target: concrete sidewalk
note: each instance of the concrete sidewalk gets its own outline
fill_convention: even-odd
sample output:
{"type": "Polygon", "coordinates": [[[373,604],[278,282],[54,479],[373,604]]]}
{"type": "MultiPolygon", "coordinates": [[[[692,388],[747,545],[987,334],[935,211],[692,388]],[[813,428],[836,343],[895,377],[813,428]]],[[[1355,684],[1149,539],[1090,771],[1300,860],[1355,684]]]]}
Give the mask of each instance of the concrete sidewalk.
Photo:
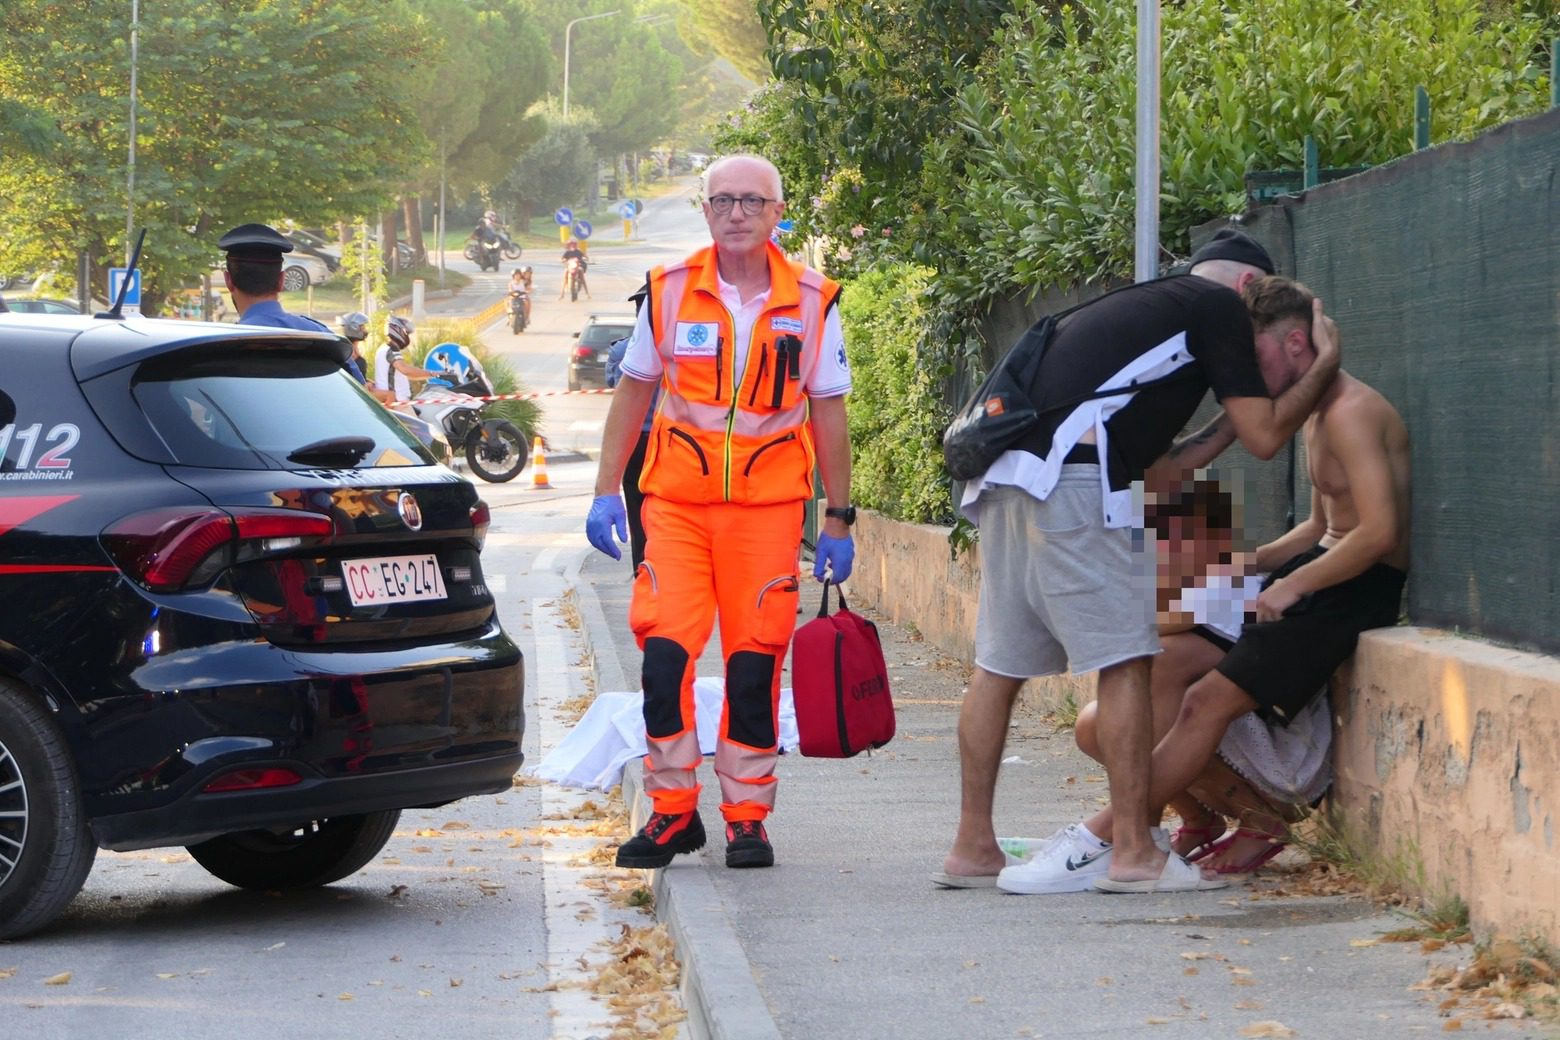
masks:
{"type": "MultiPolygon", "coordinates": [[[[709,847],[656,873],[657,912],[678,939],[692,1034],[734,1040],[817,1040],[834,1037],[957,1040],[1014,1037],[1218,1037],[1391,1038],[1440,1033],[1451,1021],[1436,1010],[1440,995],[1411,989],[1428,974],[1429,960],[1415,944],[1375,944],[1378,935],[1409,923],[1359,899],[1310,895],[1292,874],[1214,892],[1159,896],[1011,896],[995,890],[944,891],[930,885],[928,872],[939,868],[958,813],[957,716],[966,674],[905,631],[880,621],[898,709],[898,736],[884,751],[843,761],[782,756],[778,808],[768,828],[778,859],[773,870],[726,870],[717,788],[707,762],[700,770],[709,847]]],[[[998,797],[998,833],[1040,836],[1087,814],[1105,795],[1102,770],[1073,747],[1071,736],[1034,717],[1015,720],[998,797]]],[[[578,594],[600,690],[637,688],[639,654],[627,629],[630,565],[592,553],[579,572],[578,594]]],[[[1544,1037],[1531,1022],[1467,1022],[1483,1036],[1544,1037]]],[[[699,674],[720,675],[718,650],[702,657],[699,674]]],[[[804,619],[816,609],[816,591],[804,584],[804,619]]],[[[1457,950],[1432,956],[1455,961],[1457,950]]]]}

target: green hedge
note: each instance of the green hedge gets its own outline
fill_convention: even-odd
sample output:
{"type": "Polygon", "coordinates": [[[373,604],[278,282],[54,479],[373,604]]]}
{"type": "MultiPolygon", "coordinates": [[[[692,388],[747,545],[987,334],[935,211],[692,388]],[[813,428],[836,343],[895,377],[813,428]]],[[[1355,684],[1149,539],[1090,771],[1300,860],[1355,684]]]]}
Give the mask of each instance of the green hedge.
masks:
{"type": "Polygon", "coordinates": [[[927,288],[935,272],[925,267],[896,263],[867,273],[847,284],[840,305],[853,381],[848,411],[854,458],[852,495],[856,503],[908,522],[951,523],[953,512],[948,479],[943,463],[941,436],[950,416],[941,399],[938,373],[923,360],[922,345],[932,333],[927,288]]]}

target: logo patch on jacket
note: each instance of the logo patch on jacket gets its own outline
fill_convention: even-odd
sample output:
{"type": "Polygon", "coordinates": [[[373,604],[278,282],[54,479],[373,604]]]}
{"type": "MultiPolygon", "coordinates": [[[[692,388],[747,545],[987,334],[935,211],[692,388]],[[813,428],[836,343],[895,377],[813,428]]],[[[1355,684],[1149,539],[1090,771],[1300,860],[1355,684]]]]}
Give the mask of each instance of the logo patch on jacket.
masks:
{"type": "Polygon", "coordinates": [[[801,320],[793,317],[773,316],[771,323],[772,330],[801,335],[805,329],[801,320]]]}
{"type": "Polygon", "coordinates": [[[719,324],[715,322],[687,322],[677,321],[673,352],[675,357],[715,357],[718,351],[719,339],[719,324]]]}

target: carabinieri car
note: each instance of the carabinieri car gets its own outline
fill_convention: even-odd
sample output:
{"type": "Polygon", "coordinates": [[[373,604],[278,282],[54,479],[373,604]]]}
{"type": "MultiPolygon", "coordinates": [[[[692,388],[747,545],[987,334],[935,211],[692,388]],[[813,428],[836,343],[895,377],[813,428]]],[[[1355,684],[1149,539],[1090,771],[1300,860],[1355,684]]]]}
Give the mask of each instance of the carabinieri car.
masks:
{"type": "Polygon", "coordinates": [[[0,786],[0,940],[40,929],[63,910],[84,883],[97,850],[184,846],[211,874],[241,887],[275,889],[329,884],[363,867],[389,840],[400,811],[508,789],[521,762],[523,667],[521,652],[500,627],[479,559],[490,513],[472,485],[441,465],[345,372],[348,344],[330,335],[170,321],[0,314],[0,786]]]}

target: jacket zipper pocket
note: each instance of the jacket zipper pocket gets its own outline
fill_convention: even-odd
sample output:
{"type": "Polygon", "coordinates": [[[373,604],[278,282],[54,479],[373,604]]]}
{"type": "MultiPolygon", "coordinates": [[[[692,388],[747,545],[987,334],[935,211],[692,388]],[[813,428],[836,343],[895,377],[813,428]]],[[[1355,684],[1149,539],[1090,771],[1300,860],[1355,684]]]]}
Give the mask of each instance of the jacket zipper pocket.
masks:
{"type": "Polygon", "coordinates": [[[755,402],[758,389],[768,370],[768,343],[761,344],[760,366],[751,388],[748,405],[752,407],[755,402]]]}
{"type": "Polygon", "coordinates": [[[672,427],[669,431],[671,438],[677,438],[685,441],[696,454],[701,465],[702,475],[708,476],[710,471],[706,456],[702,449],[694,438],[686,432],[672,427]]]}
{"type": "MultiPolygon", "coordinates": [[[[744,476],[750,476],[752,468],[760,455],[771,448],[797,439],[797,434],[793,432],[766,443],[753,453],[744,469],[744,476]]],[[[672,430],[674,434],[681,431],[672,430]]]]}

